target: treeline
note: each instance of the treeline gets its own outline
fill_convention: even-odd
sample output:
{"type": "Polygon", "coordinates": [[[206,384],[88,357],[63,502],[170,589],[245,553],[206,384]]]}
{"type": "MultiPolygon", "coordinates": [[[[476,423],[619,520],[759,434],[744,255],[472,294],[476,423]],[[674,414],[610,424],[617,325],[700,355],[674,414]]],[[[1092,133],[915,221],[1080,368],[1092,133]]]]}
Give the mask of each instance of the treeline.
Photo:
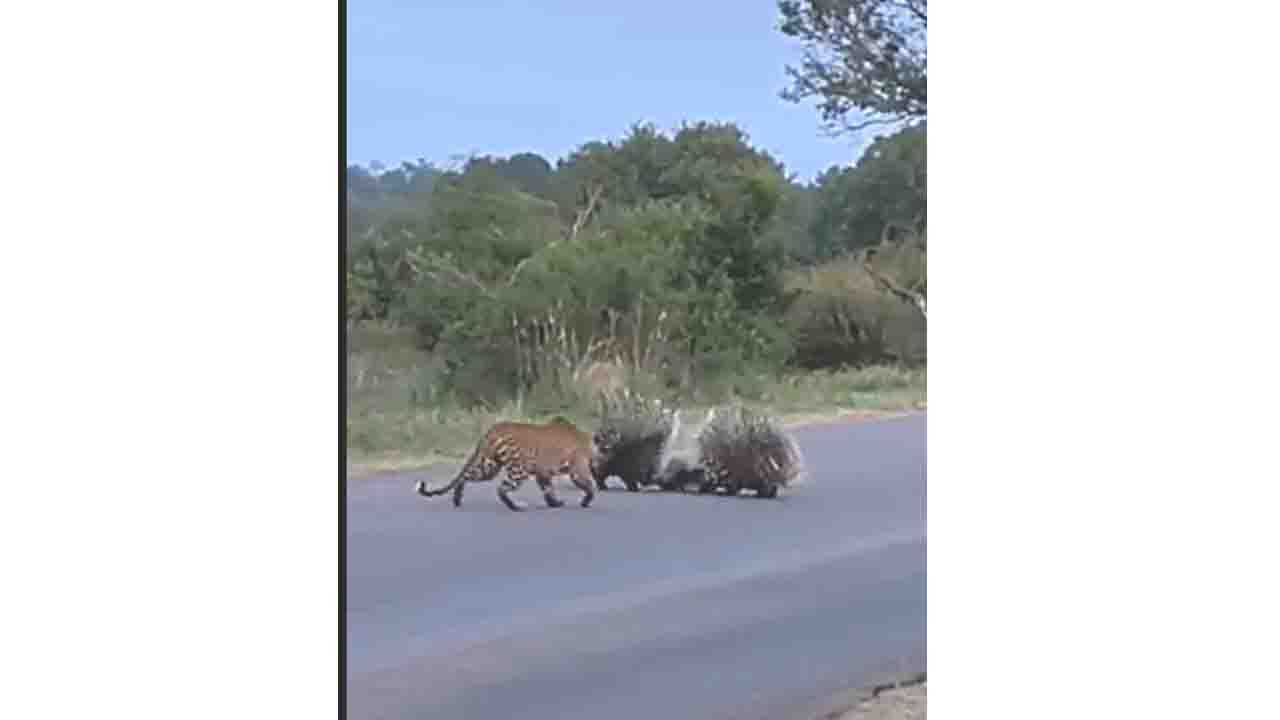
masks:
{"type": "Polygon", "coordinates": [[[812,183],[798,183],[777,159],[751,145],[744,132],[732,124],[697,123],[667,134],[639,124],[621,139],[588,142],[554,164],[537,154],[474,158],[451,170],[420,161],[378,173],[356,165],[348,168],[348,320],[353,325],[375,321],[412,328],[419,347],[444,361],[439,391],[462,405],[491,404],[512,398],[536,398],[545,407],[568,403],[580,394],[585,374],[605,365],[626,371],[625,383],[644,391],[689,397],[726,390],[737,391],[752,378],[793,370],[879,363],[918,365],[925,361],[926,129],[922,122],[875,142],[855,165],[830,168],[812,183]]]}

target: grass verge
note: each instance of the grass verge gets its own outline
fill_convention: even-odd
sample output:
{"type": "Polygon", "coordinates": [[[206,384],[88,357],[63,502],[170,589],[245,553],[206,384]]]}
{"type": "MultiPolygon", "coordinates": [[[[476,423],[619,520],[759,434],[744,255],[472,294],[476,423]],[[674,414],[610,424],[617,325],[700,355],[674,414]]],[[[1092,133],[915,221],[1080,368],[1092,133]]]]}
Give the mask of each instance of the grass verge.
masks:
{"type": "MultiPolygon", "coordinates": [[[[487,410],[457,408],[439,396],[436,390],[440,369],[434,358],[413,348],[403,330],[375,327],[362,329],[360,336],[351,338],[353,351],[348,359],[347,400],[348,477],[358,478],[389,471],[401,471],[463,461],[487,426],[499,420],[545,421],[558,413],[587,428],[595,422],[590,408],[558,408],[548,411],[513,403],[487,410]]],[[[926,370],[885,366],[790,375],[779,378],[744,377],[727,384],[729,396],[776,416],[787,426],[887,416],[926,408],[926,370]]],[[[695,414],[704,411],[707,405],[681,404],[681,408],[695,414]]]]}

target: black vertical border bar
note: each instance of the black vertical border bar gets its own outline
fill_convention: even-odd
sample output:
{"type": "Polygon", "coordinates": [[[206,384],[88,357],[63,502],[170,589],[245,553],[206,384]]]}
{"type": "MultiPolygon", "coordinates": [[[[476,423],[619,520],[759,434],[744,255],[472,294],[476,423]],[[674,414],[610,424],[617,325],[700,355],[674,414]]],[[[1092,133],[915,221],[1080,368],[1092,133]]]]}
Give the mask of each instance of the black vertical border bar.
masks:
{"type": "Polygon", "coordinates": [[[347,718],[347,699],[346,570],[347,566],[346,501],[346,466],[347,448],[346,425],[347,408],[346,387],[347,362],[346,307],[346,252],[348,217],[346,197],[347,133],[346,97],[347,21],[347,0],[338,0],[338,91],[339,209],[339,306],[338,310],[339,362],[338,393],[339,397],[338,490],[338,691],[339,719],[347,718]]]}

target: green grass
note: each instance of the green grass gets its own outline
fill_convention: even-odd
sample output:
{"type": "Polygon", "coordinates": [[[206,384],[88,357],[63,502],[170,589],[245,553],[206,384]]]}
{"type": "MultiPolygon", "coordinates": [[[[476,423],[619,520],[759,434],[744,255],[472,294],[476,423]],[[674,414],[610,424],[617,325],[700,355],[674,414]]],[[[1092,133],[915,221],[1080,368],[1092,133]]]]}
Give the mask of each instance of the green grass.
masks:
{"type": "Polygon", "coordinates": [[[790,376],[766,388],[761,398],[762,404],[776,413],[789,413],[834,410],[899,411],[913,409],[925,403],[927,374],[924,369],[907,369],[889,366],[872,366],[867,368],[832,371],[820,371],[790,376]]]}
{"type": "Polygon", "coordinates": [[[584,425],[590,422],[590,413],[585,409],[560,409],[544,413],[512,403],[490,410],[459,408],[439,393],[440,363],[430,354],[414,347],[411,331],[389,326],[363,325],[350,332],[347,377],[348,472],[358,475],[381,470],[404,469],[463,459],[486,428],[499,419],[545,420],[558,413],[584,425]]]}
{"type": "MultiPolygon", "coordinates": [[[[593,412],[587,407],[543,409],[511,402],[494,409],[462,409],[449,402],[438,390],[440,365],[430,354],[414,348],[410,331],[386,326],[361,326],[350,333],[347,384],[348,471],[354,478],[384,470],[402,470],[464,459],[486,428],[498,419],[544,421],[559,413],[585,428],[593,425],[593,412]]],[[[814,422],[849,412],[873,416],[922,409],[926,401],[926,371],[885,366],[790,375],[784,377],[742,376],[719,381],[716,394],[722,399],[734,398],[779,417],[785,423],[814,422]]],[[[682,404],[682,409],[695,413],[705,411],[708,403],[682,404]]]]}

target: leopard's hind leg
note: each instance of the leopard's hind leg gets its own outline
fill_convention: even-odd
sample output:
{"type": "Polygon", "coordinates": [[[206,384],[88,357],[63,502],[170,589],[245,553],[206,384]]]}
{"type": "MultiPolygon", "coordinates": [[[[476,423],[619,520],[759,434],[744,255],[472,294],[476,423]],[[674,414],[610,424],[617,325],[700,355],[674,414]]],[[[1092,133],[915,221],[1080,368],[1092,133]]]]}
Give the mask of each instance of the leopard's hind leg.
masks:
{"type": "Polygon", "coordinates": [[[522,466],[516,463],[506,465],[507,477],[501,481],[497,490],[498,497],[504,505],[513,511],[520,511],[525,509],[522,503],[515,502],[509,494],[519,489],[530,473],[522,466]]]}
{"type": "Polygon", "coordinates": [[[501,469],[501,466],[494,458],[486,457],[479,460],[475,478],[461,482],[457,485],[453,491],[452,500],[454,507],[460,507],[467,482],[486,482],[492,480],[501,469]]]}
{"type": "Polygon", "coordinates": [[[595,496],[595,490],[593,486],[589,462],[585,459],[579,459],[573,463],[569,470],[570,477],[572,481],[579,489],[583,491],[584,496],[580,504],[582,508],[588,508],[595,496]]]}
{"type": "Polygon", "coordinates": [[[556,496],[550,475],[535,474],[535,479],[543,493],[544,499],[547,506],[553,508],[557,508],[562,507],[565,503],[556,496]]]}

